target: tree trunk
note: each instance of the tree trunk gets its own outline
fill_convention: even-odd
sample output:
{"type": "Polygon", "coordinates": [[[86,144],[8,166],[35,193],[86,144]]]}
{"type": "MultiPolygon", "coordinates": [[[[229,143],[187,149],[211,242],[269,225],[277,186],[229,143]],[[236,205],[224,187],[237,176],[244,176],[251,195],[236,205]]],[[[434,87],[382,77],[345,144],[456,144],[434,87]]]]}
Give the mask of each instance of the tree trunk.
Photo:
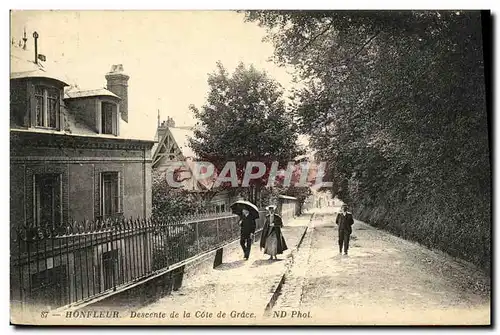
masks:
{"type": "Polygon", "coordinates": [[[247,200],[253,203],[253,188],[250,184],[249,187],[245,189],[247,196],[247,200]]]}
{"type": "Polygon", "coordinates": [[[255,186],[255,203],[260,209],[262,205],[261,192],[261,187],[260,183],[257,183],[255,186]]]}

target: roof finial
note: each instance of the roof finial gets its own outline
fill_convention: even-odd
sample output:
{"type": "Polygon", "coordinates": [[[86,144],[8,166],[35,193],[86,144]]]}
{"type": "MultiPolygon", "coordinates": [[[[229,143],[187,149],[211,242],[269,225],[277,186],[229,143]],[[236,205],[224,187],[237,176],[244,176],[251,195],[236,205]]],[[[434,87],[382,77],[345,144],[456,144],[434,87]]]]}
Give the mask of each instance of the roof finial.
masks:
{"type": "Polygon", "coordinates": [[[27,39],[26,34],[26,28],[24,27],[23,42],[23,50],[26,50],[27,39]]]}
{"type": "Polygon", "coordinates": [[[157,123],[159,129],[160,126],[160,111],[158,108],[157,123]]]}

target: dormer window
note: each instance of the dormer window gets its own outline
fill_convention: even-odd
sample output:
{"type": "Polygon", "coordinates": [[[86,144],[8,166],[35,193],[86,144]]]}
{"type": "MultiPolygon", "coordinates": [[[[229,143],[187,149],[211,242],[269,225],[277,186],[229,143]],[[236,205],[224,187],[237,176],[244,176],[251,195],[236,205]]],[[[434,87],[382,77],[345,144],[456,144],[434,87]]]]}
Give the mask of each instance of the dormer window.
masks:
{"type": "Polygon", "coordinates": [[[117,135],[118,124],[117,126],[118,119],[118,115],[117,104],[112,103],[108,102],[102,102],[101,111],[101,134],[108,134],[117,135]]]}
{"type": "Polygon", "coordinates": [[[35,127],[52,128],[58,128],[59,110],[60,90],[56,88],[40,85],[35,85],[35,127]]]}

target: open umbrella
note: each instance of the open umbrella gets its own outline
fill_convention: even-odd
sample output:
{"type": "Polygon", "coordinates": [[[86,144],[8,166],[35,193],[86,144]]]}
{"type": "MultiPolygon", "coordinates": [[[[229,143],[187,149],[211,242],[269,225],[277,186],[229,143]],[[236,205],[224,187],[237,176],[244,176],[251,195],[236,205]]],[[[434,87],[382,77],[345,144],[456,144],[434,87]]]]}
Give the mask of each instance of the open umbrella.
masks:
{"type": "Polygon", "coordinates": [[[249,215],[255,219],[259,219],[259,211],[257,206],[252,203],[248,201],[240,200],[239,200],[235,202],[230,206],[234,214],[241,215],[242,209],[246,209],[249,211],[249,215]]]}

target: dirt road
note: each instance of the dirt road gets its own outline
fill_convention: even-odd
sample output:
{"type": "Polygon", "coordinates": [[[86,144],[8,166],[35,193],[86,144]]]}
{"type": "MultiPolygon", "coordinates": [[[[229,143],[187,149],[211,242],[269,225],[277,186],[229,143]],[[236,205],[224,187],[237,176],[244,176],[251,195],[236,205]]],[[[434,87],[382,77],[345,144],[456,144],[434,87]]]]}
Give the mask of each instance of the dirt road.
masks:
{"type": "Polygon", "coordinates": [[[318,214],[313,222],[288,274],[280,296],[272,312],[284,312],[301,311],[305,322],[315,320],[314,324],[396,324],[400,325],[413,324],[490,324],[490,304],[489,279],[486,275],[470,264],[457,260],[445,254],[396,237],[358,221],[354,224],[349,256],[339,255],[337,241],[338,235],[335,220],[334,208],[328,213],[318,214]]]}

